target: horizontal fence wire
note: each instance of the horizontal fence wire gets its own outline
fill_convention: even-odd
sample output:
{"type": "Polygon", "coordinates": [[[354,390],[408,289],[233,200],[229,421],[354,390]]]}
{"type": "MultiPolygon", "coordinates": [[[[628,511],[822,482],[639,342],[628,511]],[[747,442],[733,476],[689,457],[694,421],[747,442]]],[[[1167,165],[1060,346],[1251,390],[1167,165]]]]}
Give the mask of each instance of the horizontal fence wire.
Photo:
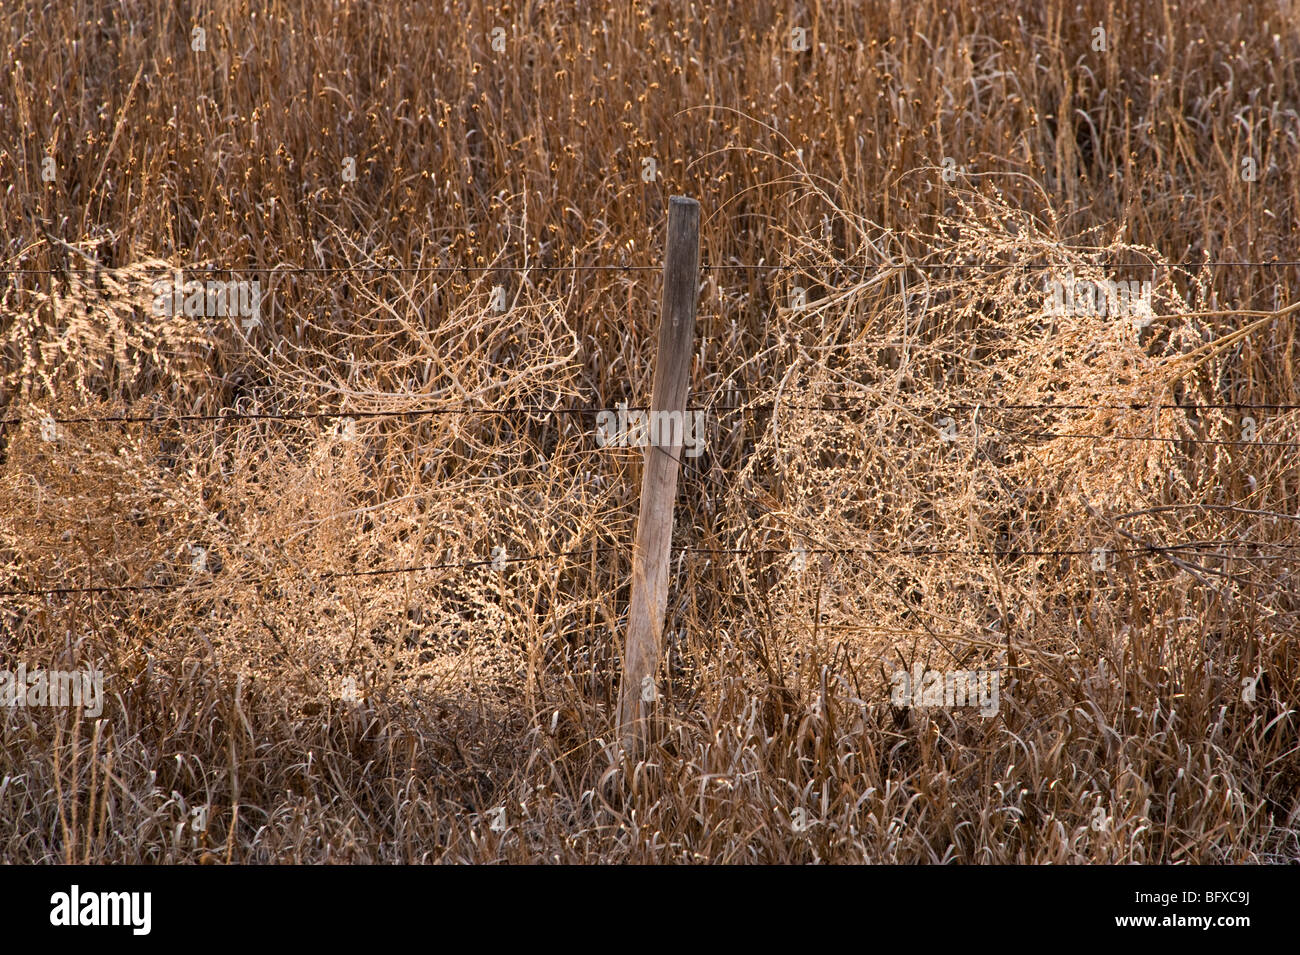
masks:
{"type": "MultiPolygon", "coordinates": [[[[10,418],[0,419],[0,426],[20,426],[24,424],[146,424],[160,425],[199,422],[348,420],[424,417],[455,415],[511,416],[520,415],[593,415],[652,411],[647,405],[587,406],[552,407],[521,405],[499,408],[464,406],[424,409],[318,412],[225,412],[212,414],[150,415],[128,415],[10,418]]],[[[1246,446],[1300,448],[1300,442],[1135,435],[1124,435],[1022,430],[980,420],[979,426],[1024,438],[1050,440],[1057,439],[1146,442],[1219,446],[1246,446]]],[[[1117,410],[1192,409],[1300,410],[1300,405],[1229,403],[1161,405],[1157,406],[1077,405],[935,405],[913,406],[895,403],[903,411],[937,413],[947,410],[969,409],[988,412],[1020,410],[1089,410],[1112,408],[1117,410]]],[[[682,412],[711,412],[721,415],[772,409],[844,413],[861,413],[867,410],[864,406],[830,406],[760,402],[730,407],[687,405],[682,412]]]]}
{"type": "MultiPolygon", "coordinates": [[[[124,416],[6,419],[0,419],[0,425],[16,425],[26,423],[83,424],[122,423],[141,423],[164,424],[178,422],[220,421],[233,420],[264,420],[281,421],[410,417],[450,415],[516,415],[571,414],[575,415],[639,411],[649,410],[648,406],[580,407],[563,407],[555,408],[522,405],[503,408],[486,408],[473,406],[396,410],[321,412],[225,412],[217,414],[194,414],[155,416],[124,416]]],[[[686,408],[685,411],[703,411],[711,409],[696,406],[686,408]]]]}
{"type": "MultiPolygon", "coordinates": [[[[504,556],[472,561],[346,571],[323,571],[303,579],[318,580],[382,576],[450,569],[464,570],[510,563],[526,563],[547,560],[555,560],[579,555],[592,556],[603,551],[615,550],[610,545],[602,548],[561,552],[541,553],[517,557],[504,556]]],[[[193,587],[214,586],[219,580],[214,576],[197,581],[193,580],[164,584],[117,585],[60,587],[44,589],[12,589],[0,590],[0,596],[34,596],[145,591],[173,591],[193,587]]],[[[259,578],[242,578],[241,583],[259,586],[284,580],[282,575],[259,578]]]]}
{"type": "MultiPolygon", "coordinates": [[[[652,410],[647,406],[544,407],[523,405],[504,408],[462,407],[364,411],[308,412],[224,412],[219,414],[82,416],[0,419],[0,426],[26,423],[85,424],[135,423],[154,424],[236,421],[289,421],[400,418],[446,415],[584,415],[652,410]]],[[[98,275],[123,267],[163,275],[179,272],[192,275],[252,273],[282,275],[359,273],[400,274],[473,274],[599,272],[661,272],[662,265],[575,264],[562,266],[293,266],[98,266],[37,269],[0,267],[1,275],[55,276],[73,274],[98,275]]],[[[847,273],[909,269],[1069,269],[1073,267],[1193,269],[1239,267],[1264,268],[1300,266],[1300,260],[1206,260],[1198,262],[1103,262],[1055,263],[1046,261],[941,263],[905,261],[857,266],[844,263],[830,265],[701,263],[700,271],[847,273]]],[[[680,552],[717,556],[812,555],[895,557],[961,556],[1012,559],[1027,557],[1060,558],[1095,556],[1098,548],[1053,550],[908,548],[900,549],[717,549],[686,547],[680,552]]],[[[1086,410],[1300,410],[1300,404],[1234,402],[1141,404],[1136,402],[1126,405],[948,403],[898,407],[911,411],[971,410],[979,412],[1086,410]]],[[[628,550],[624,547],[609,547],[452,563],[316,573],[309,580],[391,575],[453,569],[464,570],[628,550]]],[[[1298,448],[1300,443],[1015,430],[984,421],[983,425],[1005,433],[1035,439],[1156,442],[1298,448]]],[[[174,590],[215,584],[215,576],[203,580],[160,584],[68,586],[24,589],[0,589],[0,597],[40,596],[174,590]]],[[[1260,541],[1210,541],[1104,549],[1108,554],[1138,556],[1231,547],[1293,549],[1300,546],[1260,541]]],[[[840,413],[865,411],[863,406],[802,405],[773,401],[724,406],[688,407],[684,411],[803,410],[840,413]]],[[[1223,559],[1283,559],[1287,554],[1206,554],[1223,559]]],[[[752,394],[757,390],[725,387],[726,395],[752,394]]],[[[280,579],[270,577],[245,583],[263,584],[280,579]]],[[[113,275],[114,282],[135,278],[113,275]]]]}
{"type": "MultiPolygon", "coordinates": [[[[1269,560],[1291,559],[1290,554],[1232,554],[1217,552],[1224,548],[1298,550],[1300,544],[1245,540],[1195,541],[1127,547],[1098,546],[1088,549],[905,548],[895,549],[857,548],[706,548],[690,546],[678,549],[678,553],[712,556],[771,556],[808,557],[818,555],[841,557],[960,557],[1014,559],[1034,557],[1051,558],[1095,557],[1100,553],[1133,557],[1186,553],[1222,559],[1269,560]]],[[[503,556],[471,561],[343,571],[323,571],[301,577],[304,582],[417,573],[439,570],[467,570],[488,567],[503,571],[503,565],[582,557],[593,558],[602,553],[627,553],[632,545],[603,545],[598,547],[558,552],[544,552],[516,557],[503,556]]],[[[159,591],[164,592],[214,586],[223,580],[213,573],[201,579],[162,584],[98,585],[0,589],[0,597],[49,596],[159,591]]],[[[254,578],[237,578],[242,586],[263,586],[284,582],[283,574],[254,578]]]]}
{"type": "Polygon", "coordinates": [[[1020,431],[984,421],[980,426],[1024,438],[1051,440],[1061,439],[1074,440],[1143,442],[1154,443],[1189,444],[1207,446],[1249,446],[1291,448],[1300,448],[1300,442],[1290,442],[1240,439],[1202,439],[1187,437],[1174,437],[1131,435],[1108,435],[1043,431],[1020,431]]]}
{"type": "MultiPolygon", "coordinates": [[[[474,265],[388,266],[379,265],[305,266],[283,264],[272,266],[138,265],[41,268],[0,268],[0,275],[54,276],[68,274],[94,274],[125,269],[162,274],[178,272],[198,275],[247,273],[270,274],[410,273],[457,274],[599,272],[662,272],[662,265],[575,264],[569,265],[474,265]]],[[[1192,270],[1207,267],[1288,268],[1300,266],[1300,260],[1208,260],[1200,262],[1100,262],[1056,263],[1043,261],[1005,262],[939,263],[913,261],[856,265],[845,263],[805,265],[793,263],[755,264],[731,263],[700,263],[700,271],[815,272],[863,273],[904,269],[1004,269],[1008,268],[1047,269],[1091,266],[1118,269],[1173,269],[1192,270]]]]}
{"type": "MultiPolygon", "coordinates": [[[[1255,409],[1300,410],[1300,403],[1263,403],[1222,401],[1218,402],[1148,403],[1135,401],[1124,404],[1093,403],[1089,404],[1051,402],[1003,404],[995,402],[928,402],[918,405],[908,405],[890,400],[890,404],[913,411],[928,408],[936,412],[951,410],[989,410],[993,411],[1032,410],[1136,410],[1140,411],[1190,409],[1255,409]]],[[[710,394],[734,395],[771,393],[771,389],[744,388],[723,384],[712,389],[690,392],[691,396],[710,394]]],[[[782,401],[780,407],[813,410],[860,410],[862,405],[820,406],[791,405],[782,401]]],[[[833,393],[824,397],[828,400],[845,400],[860,396],[841,393],[833,393]]],[[[772,402],[758,402],[747,406],[758,407],[770,406],[772,402]]]]}
{"type": "MultiPolygon", "coordinates": [[[[496,408],[479,406],[447,406],[436,408],[325,411],[317,412],[249,412],[231,411],[209,414],[78,416],[64,417],[2,418],[0,425],[15,425],[46,421],[58,424],[157,423],[239,420],[308,420],[346,418],[376,418],[462,414],[470,415],[559,414],[579,415],[653,410],[649,405],[618,404],[614,405],[567,406],[517,405],[496,408]]],[[[1300,410],[1300,403],[1213,402],[1203,403],[1058,404],[934,403],[909,404],[890,400],[888,407],[913,412],[941,413],[945,411],[968,410],[983,412],[1094,410],[1150,411],[1155,410],[1266,410],[1289,411],[1300,410]]],[[[810,405],[782,401],[740,402],[728,403],[725,399],[708,405],[687,405],[682,411],[733,412],[776,409],[847,413],[860,413],[870,409],[864,404],[810,405]]],[[[692,397],[729,391],[723,389],[691,392],[692,397]]]]}

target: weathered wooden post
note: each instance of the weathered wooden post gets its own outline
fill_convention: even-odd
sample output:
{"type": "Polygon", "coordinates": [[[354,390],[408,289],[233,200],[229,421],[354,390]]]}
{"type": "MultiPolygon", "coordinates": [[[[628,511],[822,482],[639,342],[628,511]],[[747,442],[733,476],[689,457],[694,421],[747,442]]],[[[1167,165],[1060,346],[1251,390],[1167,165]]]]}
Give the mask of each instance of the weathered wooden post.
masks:
{"type": "Polygon", "coordinates": [[[674,195],[669,202],[660,325],[645,450],[639,515],[633,554],[631,592],[618,711],[618,733],[625,746],[635,751],[646,741],[649,712],[656,695],[655,687],[666,607],[674,501],[685,428],[696,310],[699,257],[699,204],[695,200],[674,195]],[[660,423],[675,420],[679,427],[665,428],[660,423]],[[672,437],[665,445],[658,442],[666,433],[672,437]]]}

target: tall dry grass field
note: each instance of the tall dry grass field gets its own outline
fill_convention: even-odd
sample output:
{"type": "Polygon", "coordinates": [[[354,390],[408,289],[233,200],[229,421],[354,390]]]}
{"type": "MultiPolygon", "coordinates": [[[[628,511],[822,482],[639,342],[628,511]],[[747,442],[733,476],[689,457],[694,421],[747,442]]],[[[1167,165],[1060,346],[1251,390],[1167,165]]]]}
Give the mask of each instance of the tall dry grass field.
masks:
{"type": "Polygon", "coordinates": [[[28,0],[0,8],[0,216],[5,224],[0,314],[0,670],[101,670],[103,714],[65,706],[0,706],[0,860],[114,862],[1275,862],[1300,860],[1300,578],[1300,311],[1291,311],[1300,278],[1300,23],[1291,2],[864,3],[557,4],[28,0]],[[600,447],[593,410],[650,398],[665,210],[672,193],[700,200],[702,268],[691,405],[705,410],[705,453],[682,461],[654,742],[640,760],[618,759],[610,747],[642,463],[640,447],[600,447]],[[161,312],[156,282],[176,270],[260,284],[259,322],[161,312]],[[898,704],[896,672],[995,672],[997,709],[898,704]],[[1146,282],[1140,317],[1052,304],[1051,282],[1146,282]]]}

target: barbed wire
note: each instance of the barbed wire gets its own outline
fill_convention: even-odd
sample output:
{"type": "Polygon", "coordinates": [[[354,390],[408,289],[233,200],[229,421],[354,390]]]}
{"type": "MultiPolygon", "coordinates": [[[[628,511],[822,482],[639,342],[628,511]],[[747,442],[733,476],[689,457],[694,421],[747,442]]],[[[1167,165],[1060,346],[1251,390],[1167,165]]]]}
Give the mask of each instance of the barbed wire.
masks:
{"type": "MultiPolygon", "coordinates": [[[[561,406],[522,405],[502,408],[460,407],[314,412],[224,412],[217,414],[83,416],[0,419],[0,425],[20,425],[26,422],[65,424],[164,424],[185,422],[351,420],[453,415],[578,415],[651,411],[650,406],[561,406]]],[[[254,273],[283,275],[352,273],[549,273],[591,271],[628,272],[662,271],[662,266],[594,264],[574,264],[563,266],[244,266],[134,266],[139,272],[206,274],[254,273]]],[[[839,263],[829,265],[702,263],[700,271],[741,271],[846,273],[916,268],[943,269],[1068,268],[1075,264],[1119,268],[1300,267],[1300,260],[1250,261],[1208,260],[1184,263],[1071,263],[1031,262],[944,263],[904,262],[855,266],[839,263]]],[[[681,552],[716,556],[814,555],[894,557],[984,557],[1013,560],[1025,557],[1062,558],[1096,555],[1097,549],[999,549],[904,548],[900,549],[750,548],[718,549],[687,547],[681,552]]],[[[1300,410],[1300,404],[1229,402],[1173,404],[1010,404],[956,403],[898,407],[916,411],[974,410],[980,412],[1084,410],[1208,410],[1213,409],[1300,410]]],[[[462,562],[315,573],[310,579],[320,580],[492,567],[626,550],[626,546],[597,548],[462,562]]],[[[1300,447],[1296,442],[1178,438],[1143,435],[1113,435],[1017,430],[986,422],[992,429],[1026,438],[1184,443],[1228,446],[1300,447]]],[[[165,584],[102,585],[0,590],[0,597],[168,591],[216,584],[216,577],[165,584]]],[[[1293,549],[1299,546],[1259,541],[1206,541],[1124,548],[1104,548],[1108,553],[1138,556],[1231,547],[1293,549]]],[[[771,409],[852,412],[865,410],[864,406],[801,405],[770,401],[720,408],[723,413],[771,409]]],[[[17,269],[0,267],[0,274],[52,276],[74,274],[101,275],[114,269],[99,265],[83,268],[17,269]]],[[[1283,554],[1218,554],[1208,555],[1226,559],[1283,559],[1283,554]]],[[[760,390],[726,387],[724,395],[752,394],[760,390]]],[[[687,406],[685,412],[720,410],[711,406],[687,406]]],[[[278,578],[267,578],[250,583],[271,583],[278,578]]]]}
{"type": "MultiPolygon", "coordinates": [[[[304,266],[285,264],[266,266],[144,265],[31,268],[0,267],[0,275],[56,276],[74,274],[101,275],[126,269],[163,275],[179,272],[193,275],[250,273],[289,275],[354,273],[429,274],[456,274],[600,272],[662,272],[663,265],[624,265],[604,263],[576,264],[568,265],[447,265],[413,266],[358,265],[338,266],[304,266]]],[[[700,271],[737,271],[827,273],[862,273],[904,269],[1055,269],[1093,266],[1115,269],[1184,269],[1244,267],[1255,268],[1283,268],[1300,267],[1300,260],[1208,260],[1200,262],[1103,262],[1056,263],[1042,261],[1012,262],[934,263],[913,261],[856,265],[846,263],[818,264],[778,263],[700,263],[700,271]]],[[[132,280],[138,276],[112,275],[114,281],[132,280]]]]}
{"type": "MultiPolygon", "coordinates": [[[[520,405],[500,408],[469,406],[418,409],[318,412],[225,412],[216,414],[132,415],[13,418],[0,418],[0,426],[20,426],[24,424],[147,424],[160,425],[195,422],[352,420],[453,415],[509,416],[514,415],[591,415],[653,411],[648,405],[584,406],[547,407],[538,405],[520,405]]],[[[1135,435],[1115,435],[1045,431],[1024,431],[989,422],[981,422],[981,426],[1030,439],[1072,439],[1166,443],[1185,443],[1198,445],[1300,448],[1300,442],[1135,435]]],[[[1077,405],[955,405],[897,406],[905,410],[937,413],[941,411],[964,409],[991,412],[1018,410],[1094,410],[1102,407],[1120,410],[1149,410],[1153,407],[1169,409],[1251,409],[1300,410],[1300,405],[1214,403],[1201,405],[1183,404],[1153,406],[1077,405]]],[[[683,413],[706,412],[729,414],[765,409],[775,409],[841,413],[866,411],[866,406],[805,405],[765,402],[728,407],[689,405],[682,409],[683,413]]]]}
{"type": "MultiPolygon", "coordinates": [[[[1158,556],[1162,554],[1234,547],[1300,550],[1300,544],[1247,540],[1200,541],[1125,547],[1098,546],[1088,549],[905,548],[897,549],[861,548],[721,548],[683,547],[677,553],[717,556],[768,556],[807,557],[818,555],[841,557],[984,557],[1011,560],[1028,557],[1063,558],[1105,555],[1158,556]]],[[[602,553],[627,552],[633,545],[603,545],[560,552],[543,552],[516,557],[502,556],[471,561],[345,571],[325,571],[300,578],[305,582],[414,573],[442,570],[466,570],[487,567],[503,570],[502,565],[581,557],[593,558],[602,553]]],[[[197,581],[192,579],[168,584],[129,584],[0,589],[0,597],[49,596],[127,592],[168,592],[197,587],[210,587],[223,582],[217,575],[212,575],[197,581]]],[[[1291,555],[1210,553],[1205,555],[1222,559],[1274,560],[1288,559],[1291,555]]],[[[238,578],[242,585],[260,586],[283,582],[283,574],[256,578],[238,578]]]]}
{"type": "MultiPolygon", "coordinates": [[[[463,414],[502,415],[525,414],[598,414],[603,412],[634,411],[649,410],[648,406],[580,407],[548,408],[544,406],[521,405],[503,408],[486,408],[474,406],[464,406],[422,409],[322,412],[228,412],[217,414],[191,414],[156,416],[112,416],[96,417],[86,416],[62,418],[0,418],[0,425],[20,425],[24,423],[83,424],[118,423],[143,423],[164,424],[177,422],[244,420],[279,420],[283,421],[433,416],[463,414]]],[[[702,407],[687,407],[685,411],[702,411],[710,409],[702,407]]]]}
{"type": "Polygon", "coordinates": [[[1176,437],[1129,435],[1102,435],[1086,433],[1070,433],[1043,431],[1034,432],[1017,430],[986,422],[981,425],[1004,433],[1026,438],[1056,440],[1054,439],[1076,439],[1098,441],[1122,441],[1156,443],[1189,444],[1211,446],[1246,446],[1300,448],[1300,442],[1292,442],[1234,439],[1202,439],[1187,437],[1176,437]]]}
{"type": "MultiPolygon", "coordinates": [[[[372,273],[414,274],[427,273],[468,273],[472,274],[591,271],[662,271],[662,266],[622,265],[601,264],[575,265],[568,266],[310,266],[279,265],[275,266],[161,266],[139,265],[94,268],[90,267],[38,269],[0,269],[0,274],[48,275],[81,274],[99,275],[119,269],[123,269],[167,275],[178,272],[194,275],[251,273],[292,275],[305,274],[372,273]]],[[[129,280],[138,276],[113,276],[115,280],[123,278],[129,280]]]]}
{"type": "MultiPolygon", "coordinates": [[[[476,406],[459,406],[425,409],[319,412],[226,412],[214,414],[146,415],[120,415],[98,416],[7,418],[0,419],[0,426],[31,424],[150,424],[161,425],[173,423],[239,421],[300,421],[341,419],[373,419],[454,415],[598,415],[602,413],[645,412],[652,410],[648,405],[582,406],[554,407],[520,405],[500,408],[487,408],[476,406]]],[[[719,409],[714,406],[687,405],[682,413],[713,411],[739,411],[744,409],[719,409]]]]}
{"type": "MultiPolygon", "coordinates": [[[[889,404],[915,411],[926,407],[935,411],[956,410],[986,410],[991,411],[1034,410],[1131,410],[1226,409],[1230,408],[1255,409],[1300,410],[1300,403],[1210,402],[1165,403],[1153,404],[1134,401],[1127,404],[1036,403],[1001,404],[994,402],[968,402],[909,404],[888,399],[889,404]]],[[[689,392],[691,396],[707,394],[720,394],[725,398],[732,394],[769,394],[771,389],[735,387],[725,384],[712,389],[689,392]]],[[[806,410],[858,410],[863,406],[817,406],[797,405],[781,402],[779,407],[806,410]]],[[[835,393],[826,396],[830,399],[839,400],[870,396],[835,393]]],[[[747,407],[771,407],[775,402],[750,403],[747,407]]]]}
{"type": "MultiPolygon", "coordinates": [[[[929,548],[923,547],[892,549],[860,548],[839,549],[835,548],[722,548],[718,549],[687,547],[682,549],[688,552],[721,555],[803,555],[911,557],[916,556],[934,556],[995,557],[1000,558],[1097,556],[1099,549],[1108,554],[1139,555],[1236,546],[1255,547],[1275,547],[1281,549],[1300,549],[1300,544],[1295,544],[1242,540],[1222,540],[1218,541],[1200,541],[1161,545],[1155,544],[1138,547],[1116,548],[1100,545],[1092,548],[1076,549],[1063,549],[929,548]]],[[[1234,555],[1209,555],[1229,557],[1234,555]]]]}
{"type": "MultiPolygon", "coordinates": [[[[610,547],[586,551],[578,550],[555,553],[543,553],[514,557],[501,556],[482,560],[348,571],[326,571],[315,574],[311,579],[323,580],[354,577],[380,576],[448,569],[471,569],[483,566],[495,566],[506,563],[523,563],[568,557],[583,553],[591,556],[610,547]]],[[[20,590],[0,590],[0,596],[28,596],[63,595],[81,593],[106,593],[122,591],[172,591],[194,586],[212,586],[219,582],[215,576],[198,581],[192,580],[168,584],[113,585],[20,590]]],[[[244,582],[259,585],[281,580],[282,576],[268,577],[253,579],[245,578],[244,582]]]]}

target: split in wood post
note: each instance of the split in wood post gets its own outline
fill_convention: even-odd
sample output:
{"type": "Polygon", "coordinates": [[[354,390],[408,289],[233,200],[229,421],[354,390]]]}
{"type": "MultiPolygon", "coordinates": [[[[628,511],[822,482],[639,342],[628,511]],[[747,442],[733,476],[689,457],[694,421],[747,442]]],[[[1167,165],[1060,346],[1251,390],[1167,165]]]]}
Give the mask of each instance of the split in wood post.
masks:
{"type": "Polygon", "coordinates": [[[639,516],[633,553],[631,594],[618,709],[618,733],[625,746],[637,750],[647,741],[647,719],[657,694],[656,687],[666,606],[674,503],[686,421],[686,400],[689,388],[696,308],[699,259],[699,203],[692,199],[673,196],[669,204],[659,336],[646,440],[639,516]]]}

